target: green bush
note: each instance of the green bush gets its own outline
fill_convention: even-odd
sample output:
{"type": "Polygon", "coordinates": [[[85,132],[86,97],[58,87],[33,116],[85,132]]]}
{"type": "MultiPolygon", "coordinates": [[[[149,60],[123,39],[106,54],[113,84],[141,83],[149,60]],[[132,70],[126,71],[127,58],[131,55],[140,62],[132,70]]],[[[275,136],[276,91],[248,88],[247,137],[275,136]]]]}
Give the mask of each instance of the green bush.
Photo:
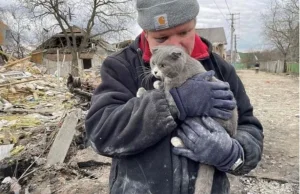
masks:
{"type": "Polygon", "coordinates": [[[290,63],[288,64],[287,65],[287,72],[292,73],[299,74],[299,64],[297,63],[290,63]]]}
{"type": "Polygon", "coordinates": [[[242,63],[236,63],[235,62],[234,67],[236,70],[245,69],[246,68],[244,64],[242,63]]]}

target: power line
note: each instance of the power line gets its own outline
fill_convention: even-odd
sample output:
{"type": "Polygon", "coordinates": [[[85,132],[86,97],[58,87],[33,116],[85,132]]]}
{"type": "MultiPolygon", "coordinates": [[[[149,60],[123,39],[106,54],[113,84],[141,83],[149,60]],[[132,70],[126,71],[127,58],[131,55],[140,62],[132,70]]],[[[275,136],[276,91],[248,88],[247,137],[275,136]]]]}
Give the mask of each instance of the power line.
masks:
{"type": "Polygon", "coordinates": [[[230,25],[230,24],[227,20],[225,16],[221,10],[219,8],[215,1],[215,0],[214,1],[214,2],[219,11],[223,16],[226,22],[230,25]]]}
{"type": "Polygon", "coordinates": [[[228,5],[227,0],[225,0],[225,2],[227,6],[227,8],[230,14],[231,14],[231,12],[228,5]]]}

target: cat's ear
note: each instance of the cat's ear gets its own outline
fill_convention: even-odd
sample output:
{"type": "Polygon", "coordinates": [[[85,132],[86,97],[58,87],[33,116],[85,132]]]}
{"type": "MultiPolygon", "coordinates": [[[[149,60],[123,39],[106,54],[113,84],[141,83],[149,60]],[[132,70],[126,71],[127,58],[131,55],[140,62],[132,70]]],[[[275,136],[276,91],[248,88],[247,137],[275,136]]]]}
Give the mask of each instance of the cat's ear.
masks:
{"type": "Polygon", "coordinates": [[[158,48],[153,48],[152,50],[152,54],[155,54],[158,50],[158,48]]]}
{"type": "Polygon", "coordinates": [[[171,58],[175,60],[177,60],[180,56],[181,58],[182,53],[180,52],[172,52],[171,54],[171,58]]]}

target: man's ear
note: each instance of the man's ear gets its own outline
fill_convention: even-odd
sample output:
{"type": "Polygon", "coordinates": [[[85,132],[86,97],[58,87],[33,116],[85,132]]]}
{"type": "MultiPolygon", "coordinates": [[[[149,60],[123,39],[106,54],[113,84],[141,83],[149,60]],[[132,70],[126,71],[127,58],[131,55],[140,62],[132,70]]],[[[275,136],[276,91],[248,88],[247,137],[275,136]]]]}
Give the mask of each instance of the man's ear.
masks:
{"type": "Polygon", "coordinates": [[[148,31],[144,30],[143,29],[144,35],[145,37],[148,42],[148,31]]]}

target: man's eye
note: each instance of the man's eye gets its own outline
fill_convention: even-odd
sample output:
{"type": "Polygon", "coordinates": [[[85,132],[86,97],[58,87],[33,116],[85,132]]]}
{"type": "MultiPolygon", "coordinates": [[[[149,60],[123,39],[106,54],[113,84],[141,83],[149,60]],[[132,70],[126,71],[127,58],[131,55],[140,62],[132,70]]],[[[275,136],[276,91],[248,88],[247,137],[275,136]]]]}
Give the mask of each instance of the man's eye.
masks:
{"type": "Polygon", "coordinates": [[[159,38],[155,38],[156,42],[161,43],[162,43],[167,40],[167,37],[161,37],[159,38]]]}
{"type": "Polygon", "coordinates": [[[184,36],[189,32],[185,31],[183,32],[182,33],[181,31],[180,36],[184,36]]]}

